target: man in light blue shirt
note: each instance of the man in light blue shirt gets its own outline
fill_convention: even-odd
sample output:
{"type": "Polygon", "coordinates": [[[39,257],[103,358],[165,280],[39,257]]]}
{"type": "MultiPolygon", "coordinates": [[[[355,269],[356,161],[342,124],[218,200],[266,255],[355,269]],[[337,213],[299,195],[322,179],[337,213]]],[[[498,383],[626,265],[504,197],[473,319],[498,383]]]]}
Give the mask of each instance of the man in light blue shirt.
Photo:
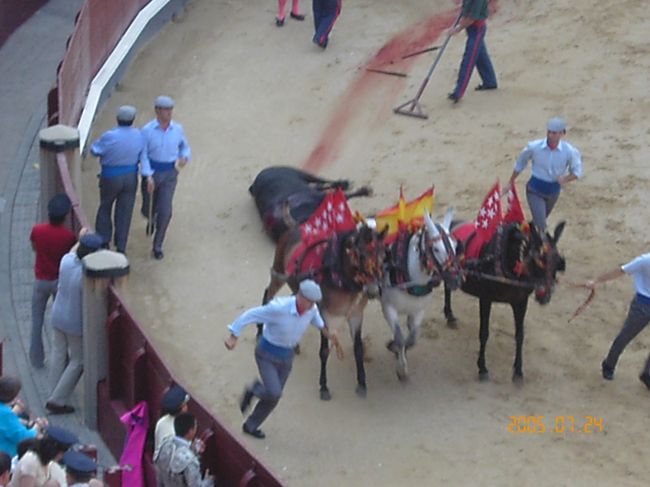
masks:
{"type": "MultiPolygon", "coordinates": [[[[144,149],[144,140],[140,131],[132,126],[136,115],[136,108],[126,105],[120,107],[117,114],[117,127],[106,132],[91,145],[91,153],[100,158],[101,169],[99,186],[100,190],[100,203],[97,213],[95,227],[97,232],[104,240],[105,246],[109,244],[113,235],[112,212],[115,204],[115,225],[114,244],[118,252],[125,253],[126,246],[136,197],[138,165],[144,149]]],[[[144,161],[140,171],[143,177],[151,176],[152,172],[148,165],[148,161],[144,161]]]]}
{"type": "Polygon", "coordinates": [[[168,96],[159,96],[155,101],[156,118],[148,123],[141,129],[145,142],[145,148],[142,159],[142,166],[151,168],[154,176],[142,179],[143,202],[141,211],[144,217],[150,220],[147,227],[148,232],[154,233],[152,254],[155,259],[160,260],[164,257],[162,247],[166,232],[172,216],[172,203],[177,181],[178,172],[177,167],[182,168],[191,160],[191,150],[182,126],[172,120],[172,111],[174,107],[174,100],[168,96]]]}
{"type": "Polygon", "coordinates": [[[324,336],[332,339],[337,349],[337,354],[340,358],[342,354],[336,335],[329,333],[316,305],[322,298],[321,288],[314,281],[307,279],[300,283],[298,292],[295,296],[275,298],[265,305],[249,309],[240,315],[228,328],[231,334],[225,341],[225,346],[230,350],[234,349],[242,329],[250,323],[263,322],[263,330],[255,351],[255,357],[261,379],[245,390],[240,403],[241,412],[245,413],[254,397],[260,399],[253,411],[244,423],[242,428],[245,433],[259,439],[265,438],[265,434],[259,427],[275,408],[281,396],[285,384],[291,371],[295,347],[308,327],[312,325],[321,330],[324,336]]]}
{"type": "Polygon", "coordinates": [[[52,307],[51,322],[53,332],[52,345],[52,355],[49,378],[52,390],[45,406],[50,414],[66,414],[74,412],[74,408],[69,404],[73,392],[83,372],[83,349],[82,345],[83,321],[82,316],[83,258],[101,248],[103,241],[102,237],[94,233],[86,233],[80,237],[78,246],[64,256],[61,261],[56,296],[52,307]]]}
{"type": "Polygon", "coordinates": [[[546,138],[529,142],[517,159],[515,166],[508,185],[505,189],[506,193],[515,182],[516,178],[526,167],[529,161],[532,161],[532,175],[526,186],[527,199],[529,204],[534,222],[540,230],[545,231],[547,226],[546,221],[559,197],[562,186],[582,177],[582,166],[581,155],[578,149],[566,141],[561,140],[566,133],[566,124],[562,119],[555,117],[548,121],[546,138]]]}

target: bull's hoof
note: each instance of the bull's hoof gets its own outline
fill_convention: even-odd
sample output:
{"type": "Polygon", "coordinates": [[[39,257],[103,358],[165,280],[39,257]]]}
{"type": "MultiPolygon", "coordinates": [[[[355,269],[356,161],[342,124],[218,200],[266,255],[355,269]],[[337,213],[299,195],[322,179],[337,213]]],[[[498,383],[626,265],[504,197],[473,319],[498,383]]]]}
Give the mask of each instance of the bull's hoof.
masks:
{"type": "Polygon", "coordinates": [[[451,329],[457,329],[458,327],[458,320],[455,316],[451,315],[447,317],[447,327],[451,329]]]}
{"type": "Polygon", "coordinates": [[[478,377],[480,382],[487,382],[490,380],[489,373],[487,370],[485,371],[479,372],[479,373],[478,377]]]}
{"type": "Polygon", "coordinates": [[[517,371],[513,372],[512,381],[516,386],[523,386],[524,382],[524,377],[522,372],[515,372],[517,371]]]}
{"type": "Polygon", "coordinates": [[[365,385],[359,385],[356,387],[356,391],[355,391],[358,396],[362,398],[366,398],[367,394],[367,389],[365,385]]]}
{"type": "Polygon", "coordinates": [[[328,401],[331,400],[331,395],[328,389],[321,389],[320,392],[320,399],[324,401],[328,401]]]}

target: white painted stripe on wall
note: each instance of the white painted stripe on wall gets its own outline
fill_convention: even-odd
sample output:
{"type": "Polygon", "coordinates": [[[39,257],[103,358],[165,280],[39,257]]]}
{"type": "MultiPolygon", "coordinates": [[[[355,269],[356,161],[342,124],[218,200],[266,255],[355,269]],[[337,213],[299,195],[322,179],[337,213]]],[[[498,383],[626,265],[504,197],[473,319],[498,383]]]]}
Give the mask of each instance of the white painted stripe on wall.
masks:
{"type": "Polygon", "coordinates": [[[151,0],[137,15],[128,28],[112,52],[91,82],[89,88],[87,97],[81,115],[78,126],[80,138],[80,151],[84,151],[93,121],[104,89],[126,57],[150,21],[168,4],[170,0],[151,0]]]}

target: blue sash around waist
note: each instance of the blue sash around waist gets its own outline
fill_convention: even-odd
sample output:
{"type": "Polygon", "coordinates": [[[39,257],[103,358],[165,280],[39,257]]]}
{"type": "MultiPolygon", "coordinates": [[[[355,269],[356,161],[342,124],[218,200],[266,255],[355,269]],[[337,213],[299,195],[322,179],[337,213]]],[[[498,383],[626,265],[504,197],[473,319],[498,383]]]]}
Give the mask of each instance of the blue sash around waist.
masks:
{"type": "Polygon", "coordinates": [[[292,348],[283,347],[279,346],[273,344],[268,341],[262,336],[260,339],[259,344],[260,348],[270,354],[283,359],[291,358],[294,352],[292,348]]]}
{"type": "Polygon", "coordinates": [[[561,191],[561,185],[557,182],[549,182],[532,176],[528,182],[528,186],[530,189],[545,195],[555,195],[561,191]]]}
{"type": "Polygon", "coordinates": [[[650,305],[650,297],[649,297],[637,292],[636,295],[637,302],[638,301],[646,305],[650,305]]]}
{"type": "Polygon", "coordinates": [[[100,177],[108,179],[117,177],[122,175],[129,174],[137,172],[137,163],[132,165],[102,165],[100,177]]]}
{"type": "Polygon", "coordinates": [[[169,171],[175,168],[175,161],[169,162],[162,162],[151,160],[150,159],[150,164],[152,169],[157,172],[164,172],[169,171]]]}

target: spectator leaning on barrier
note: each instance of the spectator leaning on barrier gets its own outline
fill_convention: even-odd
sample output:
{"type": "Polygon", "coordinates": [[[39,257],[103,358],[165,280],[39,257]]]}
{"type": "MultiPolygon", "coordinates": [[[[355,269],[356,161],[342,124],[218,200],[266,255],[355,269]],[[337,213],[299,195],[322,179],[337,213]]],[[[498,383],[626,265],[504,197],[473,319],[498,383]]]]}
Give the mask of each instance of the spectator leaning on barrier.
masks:
{"type": "Polygon", "coordinates": [[[46,425],[46,421],[39,418],[31,427],[25,424],[12,409],[13,402],[17,397],[21,389],[21,382],[16,378],[8,376],[0,377],[0,451],[3,451],[12,457],[16,455],[18,444],[26,439],[35,437],[41,433],[41,428],[46,425]]]}
{"type": "Polygon", "coordinates": [[[64,226],[65,219],[71,209],[71,202],[66,194],[57,194],[48,203],[48,223],[41,223],[34,226],[31,231],[30,239],[35,255],[34,273],[35,279],[33,286],[31,310],[32,316],[32,325],[29,356],[31,365],[36,368],[42,368],[44,364],[44,350],[42,332],[45,310],[50,297],[55,296],[61,258],[67,253],[77,240],[75,234],[64,226]]]}
{"type": "Polygon", "coordinates": [[[53,330],[52,357],[50,372],[50,380],[52,391],[45,407],[52,414],[64,414],[74,412],[74,408],[69,404],[71,395],[83,371],[82,333],[83,329],[82,316],[82,282],[83,278],[82,259],[101,248],[103,241],[99,235],[92,233],[86,233],[80,238],[78,247],[64,256],[61,262],[57,292],[52,311],[51,322],[53,330]]]}
{"type": "Polygon", "coordinates": [[[192,444],[197,432],[197,420],[191,413],[181,413],[174,419],[174,427],[176,435],[165,440],[154,460],[158,485],[160,487],[183,487],[187,486],[200,487],[211,487],[215,484],[213,478],[207,470],[205,477],[201,478],[199,459],[192,444]]]}
{"type": "Polygon", "coordinates": [[[142,133],[145,140],[145,148],[142,159],[142,168],[151,167],[154,176],[142,178],[142,187],[143,199],[141,212],[145,218],[151,219],[148,223],[148,231],[154,232],[152,255],[157,260],[161,260],[164,256],[162,248],[167,229],[172,217],[172,203],[178,176],[178,168],[183,168],[191,159],[191,150],[182,126],[171,119],[174,106],[174,100],[168,96],[158,96],[155,101],[155,108],[156,118],[145,125],[142,129],[142,133]]]}
{"type": "Polygon", "coordinates": [[[78,440],[74,434],[65,429],[51,425],[42,439],[40,439],[34,450],[28,451],[24,454],[17,464],[10,485],[14,487],[22,487],[27,485],[35,487],[64,487],[68,485],[65,473],[59,462],[62,460],[63,456],[78,440]]]}
{"type": "MultiPolygon", "coordinates": [[[[101,135],[91,146],[91,154],[100,157],[101,171],[99,178],[100,200],[95,223],[96,231],[103,239],[107,247],[113,238],[117,252],[125,253],[137,190],[138,163],[141,159],[141,155],[144,149],[144,140],[140,130],[132,126],[136,115],[136,110],[133,106],[125,105],[120,107],[117,113],[117,126],[101,135]],[[114,239],[113,236],[113,223],[112,218],[114,205],[114,239]]],[[[152,175],[151,169],[144,165],[140,168],[143,178],[152,175]]]]}
{"type": "Polygon", "coordinates": [[[163,442],[166,438],[175,436],[174,421],[179,414],[187,412],[188,408],[188,404],[190,397],[184,389],[177,385],[172,385],[163,396],[161,403],[162,415],[156,424],[155,431],[154,458],[155,458],[163,442]]]}

